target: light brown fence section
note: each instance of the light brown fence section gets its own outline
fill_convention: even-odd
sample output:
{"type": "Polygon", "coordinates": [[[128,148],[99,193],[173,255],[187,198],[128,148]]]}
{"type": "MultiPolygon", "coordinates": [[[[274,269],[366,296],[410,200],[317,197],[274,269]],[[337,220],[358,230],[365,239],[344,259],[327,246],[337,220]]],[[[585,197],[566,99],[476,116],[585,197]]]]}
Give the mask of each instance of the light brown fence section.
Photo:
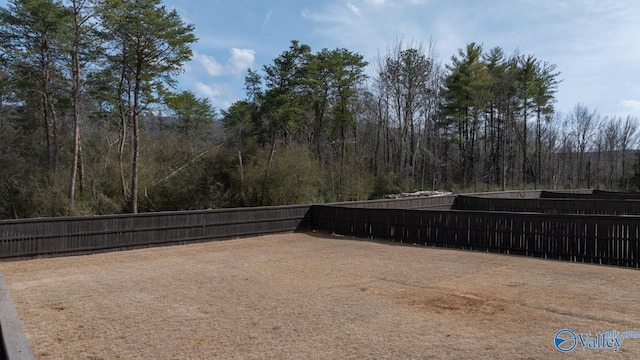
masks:
{"type": "Polygon", "coordinates": [[[31,349],[25,336],[17,313],[9,293],[7,284],[3,275],[0,272],[0,331],[1,339],[0,360],[26,360],[35,359],[31,349]]]}
{"type": "MultiPolygon", "coordinates": [[[[343,206],[354,208],[370,208],[393,209],[420,209],[449,210],[453,206],[455,200],[458,195],[448,195],[421,197],[412,197],[396,199],[386,199],[348,202],[328,204],[328,205],[343,206]]],[[[539,198],[541,190],[516,190],[514,191],[492,192],[467,194],[471,196],[486,198],[524,199],[539,198]]],[[[581,192],[591,192],[591,190],[575,190],[581,192]]]]}
{"type": "Polygon", "coordinates": [[[396,199],[384,199],[336,203],[330,204],[337,206],[344,206],[356,208],[369,208],[392,209],[437,209],[446,210],[450,209],[454,202],[456,195],[444,195],[442,196],[418,197],[412,197],[396,199]]]}

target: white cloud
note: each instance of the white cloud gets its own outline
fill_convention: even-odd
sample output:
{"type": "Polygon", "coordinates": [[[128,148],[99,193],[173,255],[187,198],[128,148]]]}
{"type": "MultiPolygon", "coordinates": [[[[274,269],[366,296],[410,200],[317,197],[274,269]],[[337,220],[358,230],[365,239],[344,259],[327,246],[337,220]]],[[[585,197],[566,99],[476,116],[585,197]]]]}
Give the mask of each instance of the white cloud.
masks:
{"type": "Polygon", "coordinates": [[[316,27],[315,31],[326,39],[333,43],[332,47],[336,45],[348,47],[354,44],[361,44],[364,39],[370,39],[369,34],[372,26],[364,19],[362,9],[350,1],[346,3],[335,3],[327,4],[318,9],[313,11],[306,9],[302,10],[301,15],[306,19],[322,25],[316,27]]]}
{"type": "Polygon", "coordinates": [[[386,46],[393,43],[395,39],[404,37],[419,41],[430,38],[431,34],[423,32],[422,24],[430,20],[418,12],[412,5],[425,1],[421,0],[349,0],[345,2],[329,2],[312,10],[304,9],[301,14],[305,19],[315,23],[311,25],[317,35],[324,42],[320,45],[328,48],[343,47],[356,51],[370,60],[375,59],[380,50],[386,46]]]}
{"type": "Polygon", "coordinates": [[[214,76],[237,75],[241,74],[249,68],[253,67],[255,60],[255,51],[251,49],[230,48],[230,56],[225,65],[220,64],[215,58],[207,55],[196,53],[194,55],[194,60],[202,66],[209,75],[214,76]]]}
{"type": "Polygon", "coordinates": [[[619,105],[619,106],[624,108],[636,110],[640,110],[640,101],[636,100],[622,100],[619,105]]]}
{"type": "Polygon", "coordinates": [[[233,92],[231,88],[228,84],[212,84],[208,85],[201,82],[196,82],[194,86],[196,95],[200,97],[204,97],[210,99],[213,106],[219,109],[225,109],[229,107],[233,102],[238,100],[234,98],[233,92]]]}
{"type": "Polygon", "coordinates": [[[388,0],[364,0],[365,3],[371,5],[376,6],[389,5],[402,6],[406,4],[413,5],[419,5],[427,3],[427,0],[398,0],[394,1],[388,0]]]}
{"type": "Polygon", "coordinates": [[[220,76],[226,74],[226,70],[224,66],[220,64],[212,57],[206,55],[195,53],[193,59],[200,63],[201,66],[212,76],[220,76]]]}
{"type": "Polygon", "coordinates": [[[218,97],[224,93],[223,87],[219,85],[215,84],[211,85],[207,85],[200,82],[196,82],[195,88],[197,95],[213,99],[218,97]]]}
{"type": "Polygon", "coordinates": [[[273,10],[269,10],[266,15],[264,20],[262,24],[262,29],[265,29],[270,20],[272,16],[274,11],[273,10]]]}
{"type": "Polygon", "coordinates": [[[351,12],[357,16],[358,17],[362,18],[362,15],[359,8],[357,6],[350,2],[347,2],[347,6],[351,12]]]}
{"type": "Polygon", "coordinates": [[[330,16],[325,15],[321,13],[311,11],[307,9],[303,9],[301,12],[301,16],[307,19],[318,22],[330,21],[332,20],[330,16]]]}
{"type": "Polygon", "coordinates": [[[337,26],[356,27],[362,23],[362,10],[353,2],[349,1],[345,4],[341,3],[333,3],[322,6],[319,10],[312,11],[308,9],[303,9],[301,12],[301,16],[311,21],[334,24],[333,26],[337,26]],[[345,11],[345,5],[346,7],[348,11],[345,11]]]}
{"type": "Polygon", "coordinates": [[[253,67],[255,60],[255,51],[251,49],[245,49],[231,48],[231,56],[229,59],[229,65],[230,63],[232,73],[237,74],[241,74],[249,68],[253,67]]]}

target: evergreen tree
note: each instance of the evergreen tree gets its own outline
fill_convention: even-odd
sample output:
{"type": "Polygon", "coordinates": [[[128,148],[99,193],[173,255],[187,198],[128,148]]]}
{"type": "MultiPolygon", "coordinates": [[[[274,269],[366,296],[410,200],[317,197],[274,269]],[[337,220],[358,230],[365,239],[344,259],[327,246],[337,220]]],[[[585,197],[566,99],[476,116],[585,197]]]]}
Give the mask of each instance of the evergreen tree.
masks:
{"type": "Polygon", "coordinates": [[[122,119],[123,136],[121,140],[123,145],[126,126],[132,126],[132,145],[130,210],[135,214],[138,210],[138,191],[140,156],[140,119],[149,104],[157,102],[157,96],[162,93],[167,86],[172,86],[175,82],[174,76],[178,74],[183,64],[191,58],[192,54],[190,44],[196,41],[193,26],[184,24],[175,9],[169,12],[160,0],[106,0],[100,6],[105,38],[110,42],[109,55],[120,75],[119,88],[120,110],[122,119]]]}
{"type": "Polygon", "coordinates": [[[68,96],[61,87],[64,82],[62,63],[64,52],[63,41],[68,32],[70,22],[69,11],[57,0],[11,0],[6,9],[0,7],[0,49],[3,65],[11,75],[18,101],[22,102],[26,111],[22,121],[28,121],[32,118],[38,119],[44,131],[46,147],[46,160],[49,170],[55,170],[58,164],[59,152],[59,117],[61,97],[68,96]]]}
{"type": "Polygon", "coordinates": [[[448,67],[449,73],[445,80],[446,91],[444,97],[444,115],[448,117],[456,129],[456,137],[453,141],[458,144],[459,165],[459,180],[465,188],[473,177],[477,180],[476,168],[477,150],[477,145],[479,138],[479,130],[482,124],[484,114],[490,99],[491,74],[482,58],[482,47],[474,43],[469,43],[465,50],[459,49],[458,57],[452,56],[452,64],[448,67]]]}
{"type": "Polygon", "coordinates": [[[167,124],[168,127],[176,130],[182,134],[188,139],[195,137],[205,138],[211,130],[211,127],[215,118],[215,110],[211,104],[210,100],[206,98],[197,98],[196,95],[189,91],[184,91],[179,93],[165,95],[164,100],[165,105],[169,111],[170,116],[172,116],[171,123],[167,124]]]}

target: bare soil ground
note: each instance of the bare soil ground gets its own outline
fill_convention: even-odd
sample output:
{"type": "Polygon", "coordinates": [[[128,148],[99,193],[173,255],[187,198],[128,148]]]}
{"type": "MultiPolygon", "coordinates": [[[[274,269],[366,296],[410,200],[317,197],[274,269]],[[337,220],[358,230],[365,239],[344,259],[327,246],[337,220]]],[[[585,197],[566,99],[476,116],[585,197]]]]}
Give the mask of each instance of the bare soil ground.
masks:
{"type": "Polygon", "coordinates": [[[554,349],[554,336],[560,329],[569,328],[575,332],[593,334],[610,331],[640,331],[640,271],[635,270],[481,253],[399,245],[314,234],[295,233],[235,240],[92,255],[0,263],[32,349],[38,359],[382,359],[417,358],[432,359],[538,359],[593,358],[640,359],[640,339],[627,339],[618,354],[609,349],[588,350],[579,346],[567,355],[554,349]]]}

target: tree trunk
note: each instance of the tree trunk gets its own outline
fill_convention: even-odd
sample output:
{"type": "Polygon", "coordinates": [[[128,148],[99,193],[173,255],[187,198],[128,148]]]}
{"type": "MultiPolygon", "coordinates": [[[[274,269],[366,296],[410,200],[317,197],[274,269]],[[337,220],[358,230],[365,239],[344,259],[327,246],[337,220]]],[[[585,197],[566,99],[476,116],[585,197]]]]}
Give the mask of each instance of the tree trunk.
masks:
{"type": "Polygon", "coordinates": [[[48,108],[46,104],[48,103],[47,97],[43,92],[42,96],[42,106],[43,124],[45,131],[46,140],[47,148],[47,161],[49,168],[49,170],[53,170],[53,149],[52,132],[51,125],[48,114],[48,108]]]}
{"type": "Polygon", "coordinates": [[[247,205],[244,181],[244,170],[242,154],[241,150],[239,150],[238,153],[239,164],[240,176],[241,184],[240,182],[241,190],[241,195],[243,207],[247,205]]]}
{"type": "Polygon", "coordinates": [[[75,201],[76,181],[77,176],[80,150],[80,90],[81,68],[79,56],[80,50],[80,33],[79,12],[74,0],[74,48],[72,64],[73,78],[73,124],[74,122],[73,152],[71,170],[69,197],[69,209],[73,210],[75,201]]]}
{"type": "Polygon", "coordinates": [[[381,135],[380,132],[383,125],[381,102],[381,98],[378,101],[378,106],[377,110],[378,114],[378,125],[376,129],[375,150],[374,151],[373,163],[374,177],[378,177],[378,169],[379,153],[380,143],[381,143],[380,139],[381,135]]]}
{"type": "Polygon", "coordinates": [[[55,146],[57,141],[54,141],[55,131],[55,125],[52,121],[49,110],[50,98],[50,67],[48,41],[48,37],[46,31],[41,36],[42,43],[41,52],[42,82],[42,95],[41,93],[42,101],[42,108],[45,131],[47,146],[48,165],[50,170],[55,170],[55,146]]]}
{"type": "Polygon", "coordinates": [[[134,99],[132,117],[133,144],[131,190],[131,213],[138,213],[138,179],[139,161],[140,147],[139,124],[139,120],[141,109],[140,103],[141,83],[142,82],[141,75],[141,60],[139,60],[137,65],[134,89],[134,99]]]}
{"type": "Polygon", "coordinates": [[[536,135],[535,152],[537,156],[536,176],[534,176],[534,189],[538,189],[538,180],[541,179],[542,171],[542,155],[541,151],[542,143],[542,135],[541,114],[541,110],[538,105],[537,111],[536,130],[536,135]]]}
{"type": "Polygon", "coordinates": [[[79,148],[79,170],[78,168],[79,174],[78,172],[79,180],[79,187],[80,193],[83,193],[85,189],[85,173],[84,158],[82,144],[80,141],[79,148]]]}
{"type": "Polygon", "coordinates": [[[119,162],[120,178],[122,187],[122,191],[123,199],[127,199],[128,194],[124,169],[124,150],[126,142],[127,134],[127,114],[126,110],[122,109],[121,116],[121,124],[119,143],[118,150],[119,162]]]}
{"type": "Polygon", "coordinates": [[[265,170],[265,174],[263,180],[259,204],[264,206],[264,198],[268,188],[267,184],[270,174],[270,172],[276,148],[276,139],[275,130],[272,130],[271,143],[268,160],[267,166],[265,170]]]}
{"type": "Polygon", "coordinates": [[[341,125],[341,155],[340,159],[339,180],[339,185],[338,187],[341,200],[349,200],[344,198],[344,165],[346,157],[346,132],[344,122],[341,125]]]}
{"type": "Polygon", "coordinates": [[[526,100],[524,101],[523,126],[523,137],[522,141],[523,155],[522,172],[523,190],[526,190],[527,178],[527,155],[528,157],[527,148],[527,143],[528,133],[527,124],[528,120],[527,107],[528,105],[526,100]]]}
{"type": "Polygon", "coordinates": [[[120,177],[122,188],[123,202],[128,198],[128,192],[126,178],[124,170],[124,153],[127,136],[127,128],[128,122],[127,120],[130,115],[131,109],[130,86],[126,78],[126,69],[124,63],[126,56],[124,52],[127,46],[123,46],[123,61],[118,87],[119,95],[118,93],[119,98],[118,102],[120,118],[120,134],[118,150],[119,165],[120,177]],[[127,96],[127,102],[123,97],[126,92],[127,96]]]}

